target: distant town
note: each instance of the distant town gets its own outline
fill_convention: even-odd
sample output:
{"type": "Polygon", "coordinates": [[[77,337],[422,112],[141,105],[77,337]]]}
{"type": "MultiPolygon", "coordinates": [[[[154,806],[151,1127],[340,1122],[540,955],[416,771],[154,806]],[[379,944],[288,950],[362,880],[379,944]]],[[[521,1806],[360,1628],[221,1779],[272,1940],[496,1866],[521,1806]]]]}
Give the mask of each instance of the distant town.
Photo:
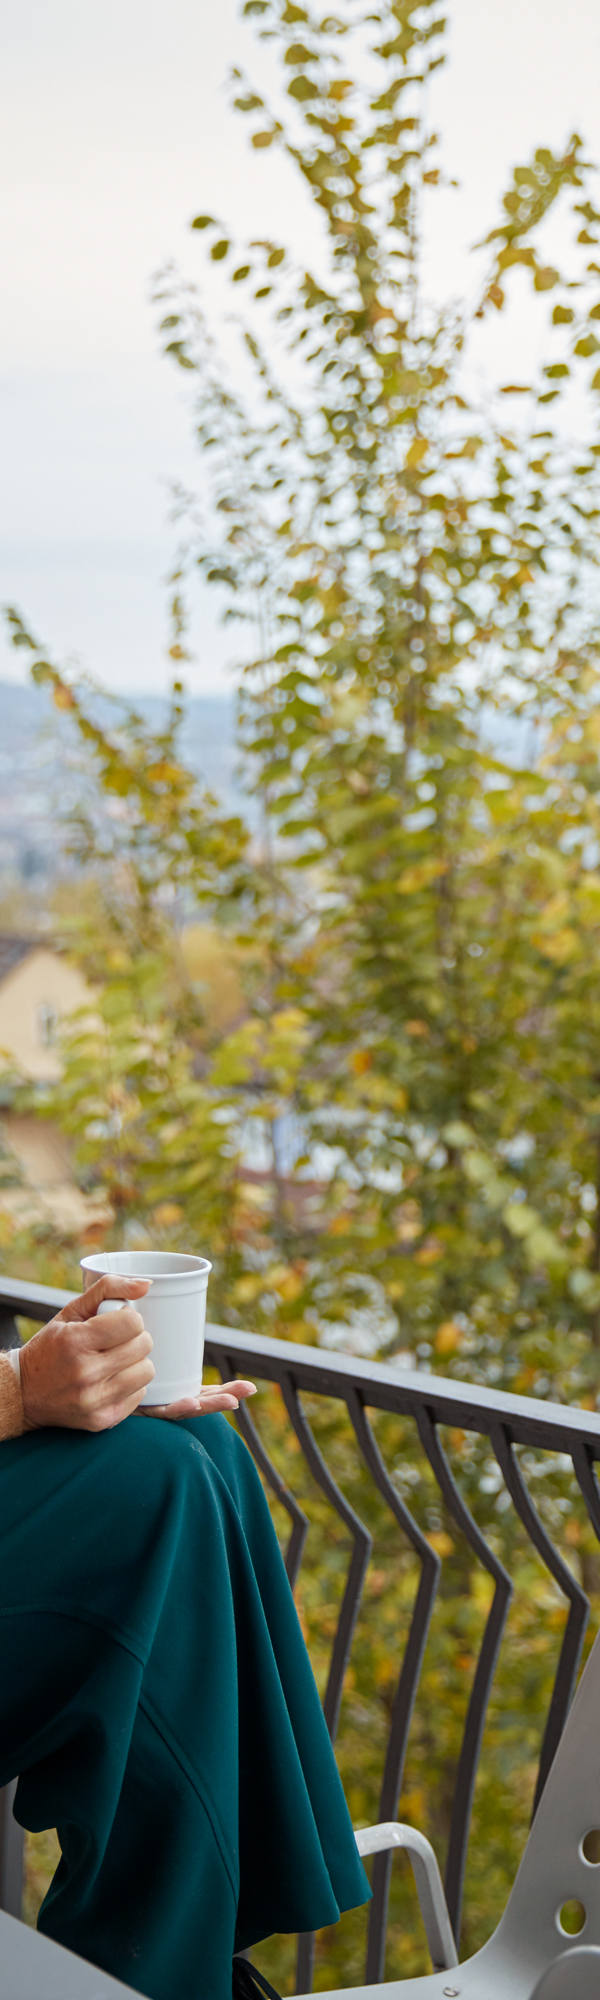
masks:
{"type": "MultiPolygon", "coordinates": [[[[81,790],[76,768],[74,732],[67,716],[58,713],[45,690],[0,679],[0,881],[3,887],[21,882],[33,889],[44,890],[69,869],[62,827],[65,813],[74,804],[81,790]]],[[[231,809],[248,812],[236,773],[235,699],[227,694],[190,698],[181,734],[181,756],[231,809]]],[[[131,703],[149,724],[159,728],[166,704],[160,696],[142,697],[134,696],[131,703]]]]}

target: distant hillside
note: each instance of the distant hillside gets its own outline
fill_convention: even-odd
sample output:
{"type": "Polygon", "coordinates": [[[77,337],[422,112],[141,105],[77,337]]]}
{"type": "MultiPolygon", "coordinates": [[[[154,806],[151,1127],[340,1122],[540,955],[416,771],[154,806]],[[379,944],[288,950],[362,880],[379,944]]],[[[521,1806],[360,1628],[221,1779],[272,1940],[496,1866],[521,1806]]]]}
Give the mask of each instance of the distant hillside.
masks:
{"type": "MultiPolygon", "coordinates": [[[[46,690],[0,680],[0,877],[33,884],[51,882],[64,865],[60,832],[60,814],[77,795],[77,781],[69,766],[73,736],[67,716],[57,713],[46,690]]],[[[230,808],[251,815],[236,776],[235,705],[232,695],[191,697],[181,735],[181,750],[184,759],[230,808]]],[[[158,729],[166,709],[162,696],[134,697],[131,703],[151,726],[158,729]]],[[[111,702],[100,699],[96,709],[100,719],[109,721],[111,702]]]]}
{"type": "MultiPolygon", "coordinates": [[[[46,690],[0,681],[0,878],[45,888],[66,868],[60,822],[65,810],[77,798],[80,787],[71,763],[75,737],[68,715],[57,712],[46,690]]],[[[236,770],[235,697],[226,694],[190,698],[181,733],[181,749],[184,760],[231,810],[241,812],[251,825],[257,824],[256,802],[245,796],[236,770]]],[[[510,763],[531,765],[540,749],[540,732],[530,723],[487,705],[480,712],[480,736],[489,751],[510,763]]],[[[165,701],[161,696],[133,697],[132,704],[154,729],[159,727],[165,713],[165,701]]],[[[117,714],[109,699],[99,696],[94,704],[98,719],[107,722],[117,714]]]]}

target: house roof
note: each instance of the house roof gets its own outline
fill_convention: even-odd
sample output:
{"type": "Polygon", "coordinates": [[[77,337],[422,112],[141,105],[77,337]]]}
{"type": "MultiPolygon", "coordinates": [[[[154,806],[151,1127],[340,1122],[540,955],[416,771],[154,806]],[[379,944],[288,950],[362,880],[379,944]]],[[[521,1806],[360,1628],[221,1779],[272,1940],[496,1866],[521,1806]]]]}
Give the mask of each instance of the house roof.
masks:
{"type": "Polygon", "coordinates": [[[36,949],[39,944],[39,938],[25,937],[0,932],[0,985],[30,952],[36,949]]]}

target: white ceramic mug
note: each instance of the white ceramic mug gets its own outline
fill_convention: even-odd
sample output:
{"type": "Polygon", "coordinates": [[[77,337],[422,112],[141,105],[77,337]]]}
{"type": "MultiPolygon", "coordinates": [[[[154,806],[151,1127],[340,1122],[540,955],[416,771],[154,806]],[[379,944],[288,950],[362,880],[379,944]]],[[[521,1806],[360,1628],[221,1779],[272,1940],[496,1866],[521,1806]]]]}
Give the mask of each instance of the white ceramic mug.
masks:
{"type": "MultiPolygon", "coordinates": [[[[208,1277],[212,1267],[207,1260],[196,1256],[167,1252],[134,1252],[114,1251],[95,1254],[80,1259],[85,1285],[89,1286],[99,1275],[152,1280],[151,1287],[144,1297],[134,1301],[124,1299],[123,1304],[132,1303],[143,1315],[145,1325],[153,1340],[152,1359],[156,1373],[140,1399],[147,1405],[170,1403],[196,1393],[201,1386],[208,1277]]],[[[103,1301],[100,1313],[118,1309],[119,1300],[103,1301]]]]}

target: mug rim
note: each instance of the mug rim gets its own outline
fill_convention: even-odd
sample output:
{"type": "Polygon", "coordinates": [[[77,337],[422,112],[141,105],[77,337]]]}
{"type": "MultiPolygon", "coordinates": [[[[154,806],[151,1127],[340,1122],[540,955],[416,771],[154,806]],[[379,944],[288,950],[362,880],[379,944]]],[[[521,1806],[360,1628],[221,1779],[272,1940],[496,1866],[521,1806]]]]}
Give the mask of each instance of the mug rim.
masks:
{"type": "Polygon", "coordinates": [[[96,1276],[107,1276],[113,1278],[121,1278],[125,1281],[147,1279],[155,1283],[162,1278],[171,1282],[188,1279],[192,1275],[209,1275],[212,1269],[211,1261],[193,1254],[172,1252],[173,1264],[168,1268],[164,1268],[164,1261],[171,1253],[151,1251],[131,1252],[123,1251],[123,1260],[140,1257],[140,1267],[134,1270],[119,1269],[117,1263],[112,1267],[106,1263],[107,1257],[118,1259],[120,1252],[94,1253],[80,1259],[80,1269],[90,1271],[96,1276]],[[163,1268],[155,1268],[159,1259],[163,1268]],[[148,1268],[141,1268],[142,1258],[148,1268]]]}

